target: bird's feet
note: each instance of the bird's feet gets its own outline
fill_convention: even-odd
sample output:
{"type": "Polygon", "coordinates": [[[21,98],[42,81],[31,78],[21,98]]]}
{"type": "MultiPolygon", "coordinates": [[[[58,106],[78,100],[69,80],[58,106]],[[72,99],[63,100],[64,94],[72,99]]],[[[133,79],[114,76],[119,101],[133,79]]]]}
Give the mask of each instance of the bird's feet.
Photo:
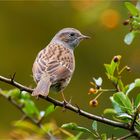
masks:
{"type": "Polygon", "coordinates": [[[71,99],[72,99],[71,97],[69,101],[68,101],[64,99],[63,102],[63,111],[66,111],[66,106],[69,104],[71,104],[71,99]]]}
{"type": "Polygon", "coordinates": [[[37,98],[35,99],[39,100],[39,95],[34,97],[37,98]]]}

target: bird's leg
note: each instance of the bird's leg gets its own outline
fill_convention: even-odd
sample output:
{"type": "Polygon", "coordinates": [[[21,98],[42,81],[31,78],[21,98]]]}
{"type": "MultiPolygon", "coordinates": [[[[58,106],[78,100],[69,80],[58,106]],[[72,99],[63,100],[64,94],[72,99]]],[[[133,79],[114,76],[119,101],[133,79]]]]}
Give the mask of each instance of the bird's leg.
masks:
{"type": "Polygon", "coordinates": [[[63,102],[64,109],[66,105],[71,103],[71,98],[70,101],[68,101],[66,100],[63,92],[61,92],[61,93],[63,100],[64,104],[63,102]]]}
{"type": "Polygon", "coordinates": [[[39,96],[36,96],[36,99],[39,100],[39,96]]]}
{"type": "Polygon", "coordinates": [[[62,97],[64,102],[67,103],[67,101],[66,100],[63,92],[61,92],[62,97]]]}

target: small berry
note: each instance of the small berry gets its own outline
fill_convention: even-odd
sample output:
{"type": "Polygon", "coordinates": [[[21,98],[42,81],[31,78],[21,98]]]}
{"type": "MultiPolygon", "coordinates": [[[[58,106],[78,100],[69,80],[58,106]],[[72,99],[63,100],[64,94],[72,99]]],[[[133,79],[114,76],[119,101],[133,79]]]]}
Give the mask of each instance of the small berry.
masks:
{"type": "Polygon", "coordinates": [[[123,24],[124,25],[128,25],[130,21],[130,19],[129,21],[128,19],[124,21],[123,24]]]}
{"type": "Polygon", "coordinates": [[[94,107],[98,106],[98,101],[95,99],[94,99],[90,101],[89,104],[89,105],[94,107]]]}
{"type": "Polygon", "coordinates": [[[113,58],[114,62],[118,62],[118,60],[119,60],[117,56],[116,56],[113,58]]]}
{"type": "Polygon", "coordinates": [[[126,65],[126,70],[129,71],[131,71],[131,68],[127,66],[126,65]]]}
{"type": "Polygon", "coordinates": [[[97,89],[91,88],[90,88],[88,93],[89,95],[92,94],[96,94],[97,93],[97,89]]]}
{"type": "Polygon", "coordinates": [[[121,56],[119,54],[118,56],[114,56],[113,60],[116,64],[121,58],[121,56]]]}

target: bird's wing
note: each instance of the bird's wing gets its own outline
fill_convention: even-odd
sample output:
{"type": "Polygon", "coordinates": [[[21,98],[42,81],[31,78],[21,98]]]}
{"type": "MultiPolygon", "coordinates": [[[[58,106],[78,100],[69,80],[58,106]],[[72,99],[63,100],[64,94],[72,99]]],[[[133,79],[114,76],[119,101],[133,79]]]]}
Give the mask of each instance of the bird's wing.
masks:
{"type": "Polygon", "coordinates": [[[47,96],[49,92],[50,86],[60,82],[62,81],[69,80],[74,70],[74,59],[73,52],[62,46],[56,45],[53,44],[52,46],[48,46],[48,48],[43,49],[38,55],[33,65],[33,75],[36,82],[38,83],[37,86],[32,94],[34,96],[40,95],[47,96]]]}
{"type": "MultiPolygon", "coordinates": [[[[48,96],[50,87],[52,85],[54,85],[62,82],[65,85],[61,85],[63,90],[64,87],[65,89],[65,86],[69,81],[71,77],[72,73],[72,71],[64,65],[63,65],[58,61],[52,60],[54,61],[50,61],[47,65],[46,69],[41,76],[40,80],[37,85],[37,86],[34,90],[32,94],[34,96],[42,95],[43,96],[48,96]]],[[[61,88],[56,90],[59,90],[57,91],[61,90],[61,88]]]]}
{"type": "Polygon", "coordinates": [[[49,62],[46,69],[46,73],[48,73],[50,77],[50,80],[52,83],[53,84],[58,81],[60,80],[64,80],[70,77],[73,72],[71,69],[58,60],[54,61],[50,61],[50,64],[49,62]]]}
{"type": "Polygon", "coordinates": [[[43,76],[42,74],[42,77],[40,81],[38,82],[37,86],[32,93],[32,96],[36,96],[40,95],[44,96],[48,96],[50,87],[51,85],[50,78],[44,74],[43,76]]]}
{"type": "Polygon", "coordinates": [[[75,63],[74,59],[73,52],[72,52],[67,48],[63,46],[56,44],[51,44],[46,48],[41,51],[40,52],[37,57],[33,66],[33,72],[34,78],[36,82],[40,81],[41,77],[44,72],[49,76],[49,75],[59,79],[59,78],[63,73],[63,77],[65,72],[67,73],[71,73],[73,72],[75,67],[75,63]]]}
{"type": "Polygon", "coordinates": [[[48,47],[46,48],[45,48],[39,52],[37,56],[33,65],[32,69],[34,80],[38,83],[40,80],[42,75],[45,71],[47,65],[49,61],[53,54],[53,51],[52,53],[48,47]]]}

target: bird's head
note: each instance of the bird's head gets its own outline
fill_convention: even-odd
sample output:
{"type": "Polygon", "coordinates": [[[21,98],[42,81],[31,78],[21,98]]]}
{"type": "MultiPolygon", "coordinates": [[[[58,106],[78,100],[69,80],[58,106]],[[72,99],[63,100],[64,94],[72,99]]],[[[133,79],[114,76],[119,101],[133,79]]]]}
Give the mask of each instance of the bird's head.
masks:
{"type": "Polygon", "coordinates": [[[71,47],[69,48],[73,49],[77,46],[79,45],[80,41],[85,40],[83,39],[88,39],[91,37],[83,35],[79,30],[72,28],[65,28],[61,30],[54,36],[53,40],[61,42],[66,44],[66,46],[71,47]]]}

